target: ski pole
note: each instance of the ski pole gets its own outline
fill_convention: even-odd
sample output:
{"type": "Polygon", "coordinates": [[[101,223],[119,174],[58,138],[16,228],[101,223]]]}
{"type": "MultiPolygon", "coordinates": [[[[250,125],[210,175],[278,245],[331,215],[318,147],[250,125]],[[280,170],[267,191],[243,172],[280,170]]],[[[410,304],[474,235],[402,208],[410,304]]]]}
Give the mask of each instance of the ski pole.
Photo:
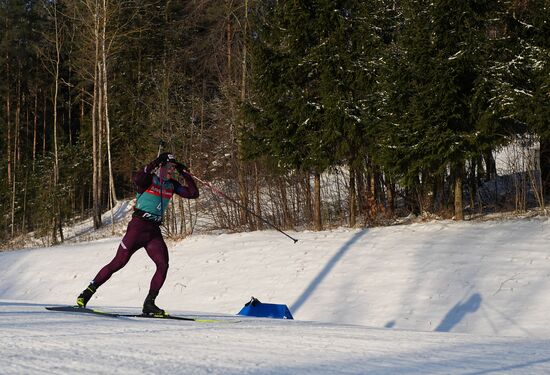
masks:
{"type": "Polygon", "coordinates": [[[159,145],[157,156],[157,158],[160,154],[164,145],[164,141],[160,140],[159,145]]]}
{"type": "Polygon", "coordinates": [[[299,240],[294,238],[270,222],[252,211],[239,203],[218,189],[212,186],[211,182],[204,181],[187,170],[188,174],[207,187],[214,193],[231,202],[241,208],[245,210],[266,224],[277,230],[277,231],[281,233],[292,240],[296,243],[299,240]]]}

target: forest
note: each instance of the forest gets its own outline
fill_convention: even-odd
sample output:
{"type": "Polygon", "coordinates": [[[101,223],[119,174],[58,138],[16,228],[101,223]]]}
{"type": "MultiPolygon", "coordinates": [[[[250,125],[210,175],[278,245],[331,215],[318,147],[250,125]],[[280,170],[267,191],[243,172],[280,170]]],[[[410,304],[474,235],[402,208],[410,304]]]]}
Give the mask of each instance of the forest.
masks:
{"type": "Polygon", "coordinates": [[[283,228],[319,230],[335,226],[385,225],[410,214],[462,220],[484,213],[508,210],[522,211],[533,205],[543,210],[550,191],[550,1],[546,0],[123,0],[0,0],[0,237],[2,243],[24,241],[26,234],[47,238],[50,245],[64,241],[63,225],[92,217],[95,229],[105,225],[101,215],[122,200],[135,197],[131,174],[162,152],[170,151],[196,175],[234,199],[228,200],[209,193],[203,185],[197,202],[174,199],[164,223],[165,232],[179,238],[192,232],[200,217],[214,228],[242,231],[266,228],[258,215],[283,228]],[[513,174],[498,176],[495,153],[510,148],[518,151],[509,158],[513,174]],[[501,188],[505,181],[512,190],[501,188]]]}

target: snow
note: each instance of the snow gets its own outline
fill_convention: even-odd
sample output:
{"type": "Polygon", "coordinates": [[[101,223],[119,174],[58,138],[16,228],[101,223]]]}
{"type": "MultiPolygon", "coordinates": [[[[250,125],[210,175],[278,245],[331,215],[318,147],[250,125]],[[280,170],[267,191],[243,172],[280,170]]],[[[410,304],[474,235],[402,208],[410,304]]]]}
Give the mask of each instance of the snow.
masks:
{"type": "Polygon", "coordinates": [[[460,57],[464,54],[464,51],[460,50],[453,55],[448,58],[448,60],[452,60],[456,59],[460,57]]]}
{"type": "Polygon", "coordinates": [[[533,97],[533,94],[530,92],[525,91],[527,90],[521,89],[514,89],[514,92],[525,95],[531,97],[533,97]]]}
{"type": "MultiPolygon", "coordinates": [[[[28,249],[0,253],[0,374],[74,373],[125,374],[151,373],[168,374],[368,374],[546,374],[550,372],[550,323],[548,292],[550,288],[550,220],[543,217],[523,219],[465,222],[439,221],[389,227],[289,233],[300,240],[295,244],[275,230],[235,234],[195,235],[170,246],[170,268],[167,280],[156,302],[175,315],[218,316],[219,324],[90,316],[46,311],[43,306],[73,304],[77,295],[114,254],[121,236],[46,248],[28,249]],[[288,304],[295,321],[235,316],[252,295],[264,302],[288,304]]],[[[139,312],[155,267],[142,249],[136,253],[127,266],[98,290],[88,306],[105,310],[139,312]]]]}
{"type": "Polygon", "coordinates": [[[48,312],[39,305],[2,303],[2,334],[0,341],[3,374],[70,374],[82,372],[92,374],[362,374],[431,374],[444,373],[481,374],[489,373],[542,374],[550,368],[549,341],[420,332],[401,331],[354,326],[307,322],[243,318],[240,323],[201,324],[176,321],[126,320],[48,312]]]}

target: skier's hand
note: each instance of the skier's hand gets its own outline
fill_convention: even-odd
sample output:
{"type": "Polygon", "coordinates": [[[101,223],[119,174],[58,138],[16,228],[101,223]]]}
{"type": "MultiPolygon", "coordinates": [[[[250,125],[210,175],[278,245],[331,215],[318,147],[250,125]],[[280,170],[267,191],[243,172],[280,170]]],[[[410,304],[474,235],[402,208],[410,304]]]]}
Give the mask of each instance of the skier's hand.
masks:
{"type": "Polygon", "coordinates": [[[178,162],[176,162],[176,169],[179,173],[183,175],[184,174],[188,174],[189,170],[187,166],[185,164],[178,162]]]}

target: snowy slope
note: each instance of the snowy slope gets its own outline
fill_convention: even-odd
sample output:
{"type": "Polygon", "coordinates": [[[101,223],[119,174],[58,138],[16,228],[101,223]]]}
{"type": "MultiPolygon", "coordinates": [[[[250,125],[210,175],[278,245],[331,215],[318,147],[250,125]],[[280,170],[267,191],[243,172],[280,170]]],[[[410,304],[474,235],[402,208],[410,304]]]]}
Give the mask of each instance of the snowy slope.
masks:
{"type": "MultiPolygon", "coordinates": [[[[0,373],[72,373],[82,366],[90,366],[89,373],[160,373],[255,373],[259,374],[374,373],[482,373],[550,373],[550,245],[550,221],[545,218],[484,222],[438,222],[369,229],[292,233],[301,240],[296,244],[274,231],[235,234],[192,236],[170,248],[170,270],[157,304],[173,313],[235,314],[252,295],[265,302],[287,303],[296,321],[282,321],[244,318],[237,324],[205,324],[165,321],[122,320],[48,312],[42,308],[47,304],[73,304],[76,296],[114,254],[121,237],[47,248],[0,253],[0,373]],[[91,355],[101,361],[85,360],[91,355]]],[[[137,252],[126,267],[99,289],[89,306],[138,311],[155,267],[143,251],[137,252]]]]}

